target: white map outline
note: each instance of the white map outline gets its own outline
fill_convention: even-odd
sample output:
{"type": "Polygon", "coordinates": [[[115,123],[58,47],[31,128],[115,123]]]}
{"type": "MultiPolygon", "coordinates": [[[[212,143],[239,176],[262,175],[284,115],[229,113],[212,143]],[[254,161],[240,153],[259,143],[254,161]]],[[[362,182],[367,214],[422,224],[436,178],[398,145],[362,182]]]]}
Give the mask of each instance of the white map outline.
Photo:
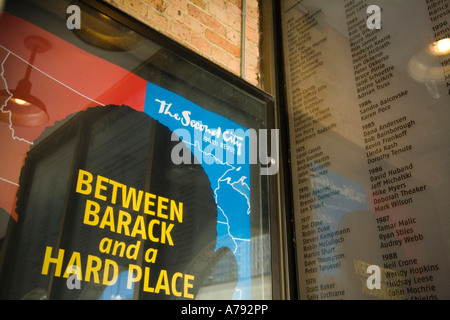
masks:
{"type": "Polygon", "coordinates": [[[198,141],[194,141],[194,145],[190,142],[179,139],[184,143],[198,149],[198,150],[204,154],[212,157],[220,164],[229,166],[230,168],[224,172],[224,174],[218,179],[217,184],[217,188],[213,190],[216,201],[217,206],[223,214],[227,222],[223,221],[217,220],[217,223],[219,223],[227,225],[228,234],[232,240],[235,245],[235,248],[233,252],[235,254],[237,250],[237,244],[235,240],[251,242],[251,239],[247,239],[239,238],[233,236],[230,231],[230,227],[228,217],[218,203],[217,196],[218,198],[217,191],[220,187],[220,181],[227,181],[227,184],[231,185],[231,187],[246,198],[248,206],[247,213],[249,215],[251,211],[250,204],[250,199],[242,192],[233,185],[239,182],[243,185],[250,191],[250,187],[243,180],[247,177],[243,176],[238,180],[230,184],[231,179],[230,177],[223,179],[223,178],[229,171],[234,170],[238,170],[232,165],[222,161],[215,156],[211,153],[208,153],[201,149],[200,145],[198,141]]]}
{"type": "MultiPolygon", "coordinates": [[[[220,182],[225,181],[235,190],[246,198],[248,206],[247,215],[249,215],[251,211],[250,203],[250,199],[242,192],[233,185],[239,182],[244,186],[250,191],[250,187],[243,181],[246,177],[244,175],[238,180],[232,183],[230,177],[224,179],[223,177],[231,170],[235,170],[239,171],[240,168],[237,168],[232,165],[222,161],[212,154],[208,153],[201,149],[199,141],[195,140],[193,145],[191,142],[179,139],[184,143],[198,149],[202,154],[208,155],[212,157],[220,164],[229,166],[230,168],[224,172],[224,174],[218,179],[217,184],[217,188],[213,190],[217,207],[222,213],[226,220],[227,221],[221,221],[218,215],[217,223],[223,224],[227,226],[227,231],[229,236],[234,244],[233,254],[237,254],[236,253],[238,249],[238,243],[235,241],[251,242],[251,239],[246,239],[234,237],[231,233],[230,228],[229,219],[222,208],[220,206],[218,202],[218,198],[217,191],[220,187],[220,182]]],[[[237,300],[242,300],[242,289],[238,287],[239,283],[239,278],[235,290],[237,294],[237,300]]]]}
{"type": "MultiPolygon", "coordinates": [[[[8,113],[9,115],[9,127],[11,131],[12,138],[13,140],[17,140],[28,143],[28,144],[32,145],[33,143],[23,138],[18,137],[15,135],[15,131],[13,127],[12,120],[12,112],[8,110],[4,110],[4,109],[7,105],[9,101],[13,96],[13,94],[9,91],[7,82],[4,76],[5,69],[4,68],[4,64],[11,53],[12,52],[8,50],[8,52],[1,64],[1,71],[0,75],[4,82],[6,91],[9,95],[9,96],[1,107],[0,109],[2,113],[8,113]]],[[[0,46],[4,48],[4,47],[0,45],[0,46]]]]}

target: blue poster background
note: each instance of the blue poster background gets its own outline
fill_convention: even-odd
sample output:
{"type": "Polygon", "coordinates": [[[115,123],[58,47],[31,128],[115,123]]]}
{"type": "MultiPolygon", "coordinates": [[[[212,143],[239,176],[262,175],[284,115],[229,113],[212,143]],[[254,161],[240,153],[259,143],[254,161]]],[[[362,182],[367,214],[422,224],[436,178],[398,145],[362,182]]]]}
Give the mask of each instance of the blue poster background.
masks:
{"type": "Polygon", "coordinates": [[[147,84],[144,112],[169,128],[172,132],[181,133],[180,138],[202,165],[209,178],[218,209],[216,250],[222,247],[228,247],[234,253],[238,266],[238,280],[233,299],[251,299],[251,261],[250,230],[250,161],[240,161],[238,154],[248,159],[249,149],[243,134],[246,129],[231,120],[207,110],[172,92],[148,82],[147,84]],[[232,142],[241,142],[241,145],[232,142]]]}

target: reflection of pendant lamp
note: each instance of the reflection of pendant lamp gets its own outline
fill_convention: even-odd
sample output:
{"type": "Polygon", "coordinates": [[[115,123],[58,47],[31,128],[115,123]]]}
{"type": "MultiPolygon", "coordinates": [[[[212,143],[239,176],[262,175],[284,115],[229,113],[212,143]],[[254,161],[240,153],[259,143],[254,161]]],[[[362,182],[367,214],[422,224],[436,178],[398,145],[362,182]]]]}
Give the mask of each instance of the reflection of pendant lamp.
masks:
{"type": "Polygon", "coordinates": [[[0,115],[1,121],[14,124],[15,125],[30,127],[44,125],[49,119],[44,103],[36,97],[31,94],[31,87],[32,85],[29,79],[36,54],[45,52],[49,50],[50,45],[46,40],[36,36],[29,36],[24,41],[25,47],[31,51],[31,55],[27,67],[25,77],[18,82],[16,89],[6,90],[0,90],[0,96],[4,98],[6,103],[0,115]]]}
{"type": "Polygon", "coordinates": [[[81,25],[79,29],[73,29],[74,34],[85,42],[99,48],[111,51],[124,51],[131,50],[139,46],[144,39],[144,37],[127,27],[114,20],[81,1],[75,0],[70,3],[76,5],[81,9],[80,16],[81,25]]]}
{"type": "Polygon", "coordinates": [[[437,85],[441,83],[445,82],[445,75],[444,68],[441,63],[443,61],[449,58],[450,54],[450,38],[446,38],[435,42],[419,51],[409,60],[408,67],[408,73],[413,79],[425,85],[432,97],[436,99],[440,98],[440,94],[437,85]]]}

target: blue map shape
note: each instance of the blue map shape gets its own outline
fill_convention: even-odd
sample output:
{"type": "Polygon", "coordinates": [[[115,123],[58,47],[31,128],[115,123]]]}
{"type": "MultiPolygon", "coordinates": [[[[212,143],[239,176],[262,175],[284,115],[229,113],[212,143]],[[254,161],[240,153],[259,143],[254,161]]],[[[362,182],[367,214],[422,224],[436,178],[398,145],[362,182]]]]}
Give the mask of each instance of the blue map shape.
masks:
{"type": "MultiPolygon", "coordinates": [[[[251,262],[250,229],[250,166],[248,162],[241,164],[237,159],[236,148],[232,151],[219,148],[221,140],[208,133],[202,132],[192,126],[182,122],[179,118],[161,112],[163,106],[170,106],[171,115],[181,115],[185,112],[189,112],[190,119],[198,120],[212,130],[220,128],[222,133],[228,130],[239,132],[246,132],[244,128],[226,118],[204,109],[188,100],[172,92],[151,83],[147,83],[145,106],[144,112],[167,127],[173,132],[180,129],[187,130],[190,136],[190,140],[183,136],[183,141],[201,163],[211,183],[218,209],[217,234],[216,250],[222,247],[228,247],[234,253],[238,267],[238,280],[233,299],[251,299],[251,262]],[[211,148],[212,141],[218,141],[218,147],[211,148]]],[[[249,151],[244,144],[246,155],[249,151]]]]}

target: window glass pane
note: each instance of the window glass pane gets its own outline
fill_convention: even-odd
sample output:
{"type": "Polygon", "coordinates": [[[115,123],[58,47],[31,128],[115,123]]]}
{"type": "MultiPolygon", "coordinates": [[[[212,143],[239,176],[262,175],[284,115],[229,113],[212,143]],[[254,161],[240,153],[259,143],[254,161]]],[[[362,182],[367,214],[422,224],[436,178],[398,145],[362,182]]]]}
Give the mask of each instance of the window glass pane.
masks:
{"type": "Polygon", "coordinates": [[[378,1],[372,5],[369,1],[306,0],[302,1],[282,1],[283,39],[290,127],[293,192],[297,246],[299,290],[301,299],[448,299],[450,295],[449,278],[449,183],[449,127],[447,123],[450,116],[449,73],[449,13],[447,1],[378,1]]]}
{"type": "MultiPolygon", "coordinates": [[[[1,184],[2,232],[1,297],[9,298],[94,299],[271,299],[271,281],[269,220],[268,179],[262,175],[259,162],[252,161],[250,139],[259,138],[260,129],[268,129],[271,99],[262,93],[254,94],[186,60],[163,45],[167,40],[138,24],[142,31],[138,33],[81,1],[8,1],[0,18],[1,99],[2,111],[0,138],[6,152],[2,153],[1,184]],[[67,27],[70,15],[65,13],[70,4],[80,8],[81,29],[67,27]],[[20,278],[20,264],[25,264],[30,271],[25,279],[20,278]],[[18,285],[26,280],[27,286],[18,285]]],[[[124,23],[137,24],[120,15],[124,23]]]]}

